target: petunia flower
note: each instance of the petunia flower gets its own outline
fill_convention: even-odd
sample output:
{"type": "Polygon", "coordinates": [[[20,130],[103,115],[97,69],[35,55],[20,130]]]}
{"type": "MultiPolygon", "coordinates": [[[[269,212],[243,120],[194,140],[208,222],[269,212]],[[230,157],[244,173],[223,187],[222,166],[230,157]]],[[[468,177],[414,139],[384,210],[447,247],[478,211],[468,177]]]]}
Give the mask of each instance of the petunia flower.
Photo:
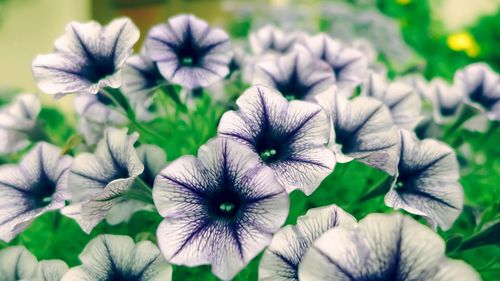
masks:
{"type": "Polygon", "coordinates": [[[204,21],[192,15],[183,14],[170,18],[166,23],[155,26],[151,29],[146,39],[145,45],[147,54],[156,62],[161,74],[170,82],[179,84],[186,88],[191,89],[210,86],[212,84],[223,79],[229,72],[228,66],[233,54],[228,34],[221,29],[216,28],[212,28],[204,21]]]}
{"type": "Polygon", "coordinates": [[[259,165],[259,157],[249,148],[235,141],[225,138],[217,138],[200,147],[197,158],[190,156],[184,156],[169,164],[156,179],[153,191],[153,197],[157,210],[166,219],[158,226],[157,235],[159,247],[167,261],[177,265],[194,266],[211,263],[213,273],[220,279],[230,280],[258,254],[271,240],[272,236],[284,222],[288,214],[289,204],[288,195],[276,178],[273,171],[267,166],[259,165]]]}
{"type": "Polygon", "coordinates": [[[316,96],[316,101],[325,108],[331,119],[331,126],[332,134],[329,146],[332,148],[336,155],[337,162],[343,163],[351,161],[355,159],[368,165],[386,172],[391,175],[395,175],[397,171],[397,165],[399,157],[399,135],[393,123],[389,109],[382,103],[374,98],[366,97],[359,97],[349,100],[344,96],[339,94],[331,94],[336,90],[330,89],[316,96]]]}
{"type": "Polygon", "coordinates": [[[21,279],[27,279],[31,277],[37,265],[37,261],[35,257],[23,246],[13,246],[0,250],[0,280],[7,281],[17,281],[21,279]]]}
{"type": "Polygon", "coordinates": [[[282,228],[279,232],[275,234],[270,245],[266,250],[260,262],[259,271],[259,280],[274,280],[288,281],[298,280],[298,271],[299,265],[305,253],[313,243],[317,239],[324,233],[329,230],[337,227],[352,228],[356,223],[356,219],[335,205],[311,209],[304,215],[298,218],[296,225],[288,225],[282,228]]]}
{"type": "Polygon", "coordinates": [[[105,123],[99,123],[88,120],[85,118],[81,117],[78,121],[77,128],[78,132],[81,134],[86,145],[89,146],[95,145],[98,141],[102,139],[104,135],[104,132],[107,126],[105,123]]]}
{"type": "Polygon", "coordinates": [[[448,259],[445,255],[445,244],[441,237],[430,229],[422,225],[410,217],[397,214],[371,214],[362,219],[357,226],[351,229],[337,227],[330,230],[321,236],[309,249],[305,255],[299,267],[299,279],[311,281],[336,280],[351,280],[355,281],[370,280],[416,280],[441,281],[445,280],[464,281],[470,281],[481,280],[477,272],[470,266],[463,261],[448,259]]]}
{"type": "Polygon", "coordinates": [[[278,179],[289,193],[298,188],[308,195],[317,188],[324,178],[331,173],[335,165],[335,158],[333,154],[326,146],[328,142],[330,126],[326,112],[318,105],[309,102],[299,101],[287,101],[279,92],[262,86],[255,86],[246,90],[235,103],[239,106],[239,111],[228,111],[222,116],[218,129],[219,135],[237,140],[250,148],[260,156],[260,162],[272,168],[278,179]]]}
{"type": "Polygon", "coordinates": [[[62,277],[61,281],[88,280],[123,280],[160,281],[170,281],[172,277],[172,269],[170,265],[166,263],[156,245],[148,241],[142,241],[136,244],[130,237],[118,235],[100,235],[89,242],[79,256],[82,263],[83,264],[72,268],[62,277]]]}
{"type": "Polygon", "coordinates": [[[64,35],[57,39],[54,44],[54,53],[36,56],[32,64],[32,71],[39,88],[49,94],[60,94],[79,93],[96,94],[105,87],[117,88],[121,86],[121,69],[127,58],[132,52],[132,47],[139,38],[139,31],[129,18],[121,18],[112,21],[107,25],[103,27],[98,23],[93,21],[86,23],[72,22],[67,25],[64,35]]]}
{"type": "Polygon", "coordinates": [[[90,121],[103,124],[107,123],[110,125],[121,125],[126,124],[128,120],[125,114],[121,108],[116,107],[113,101],[105,94],[99,92],[95,95],[83,94],[78,94],[73,100],[74,107],[77,114],[86,119],[90,121]]]}
{"type": "Polygon", "coordinates": [[[469,65],[462,70],[456,72],[454,80],[458,87],[460,87],[464,94],[465,101],[486,113],[487,117],[491,120],[500,120],[500,76],[485,63],[475,63],[469,65]]]}
{"type": "Polygon", "coordinates": [[[451,85],[446,82],[440,78],[436,78],[431,81],[429,88],[428,96],[432,103],[433,107],[433,116],[436,123],[440,124],[445,123],[457,116],[463,103],[463,92],[455,85],[451,85]]]}
{"type": "Polygon", "coordinates": [[[145,49],[143,49],[140,54],[133,55],[128,58],[123,70],[123,81],[122,91],[130,100],[131,105],[135,108],[137,117],[140,120],[148,121],[154,118],[154,114],[151,113],[151,110],[154,106],[154,102],[153,97],[159,86],[167,84],[165,79],[160,72],[156,64],[146,53],[145,49]]]}
{"type": "Polygon", "coordinates": [[[249,42],[252,53],[256,55],[270,54],[284,54],[292,50],[294,44],[300,42],[304,39],[305,35],[299,32],[285,32],[276,27],[272,25],[267,25],[259,29],[250,33],[249,38],[249,42]]]}
{"type": "MultiPolygon", "coordinates": [[[[148,187],[153,187],[155,178],[166,165],[166,154],[162,149],[154,145],[141,145],[136,150],[138,158],[144,166],[144,171],[139,176],[148,187]]],[[[134,213],[140,210],[151,210],[152,205],[136,200],[128,200],[116,205],[110,209],[106,217],[106,221],[111,225],[115,225],[124,222],[128,222],[134,213]]]]}
{"type": "Polygon", "coordinates": [[[38,263],[32,277],[27,280],[32,281],[60,281],[63,276],[69,269],[68,265],[64,261],[60,260],[43,260],[38,263]]]}
{"type": "Polygon", "coordinates": [[[133,146],[139,136],[135,133],[129,136],[127,134],[127,129],[117,129],[109,127],[105,130],[103,139],[98,142],[97,147],[94,153],[83,153],[76,156],[70,172],[69,179],[71,198],[72,205],[66,207],[62,212],[69,217],[75,218],[85,232],[89,233],[100,221],[104,219],[110,210],[118,204],[126,203],[130,198],[124,195],[140,184],[138,177],[144,171],[144,166],[141,162],[133,146]]]}
{"type": "Polygon", "coordinates": [[[40,101],[36,95],[28,94],[21,94],[10,104],[0,108],[0,155],[16,152],[27,147],[30,143],[30,140],[38,139],[40,131],[37,127],[37,118],[41,109],[41,105],[40,101]]]}
{"type": "Polygon", "coordinates": [[[422,103],[420,98],[413,88],[401,82],[387,82],[382,76],[372,73],[363,87],[362,94],[363,95],[375,98],[381,101],[390,109],[394,123],[399,127],[404,129],[413,130],[422,119],[421,113],[422,103]]]}
{"type": "Polygon", "coordinates": [[[390,190],[385,197],[385,203],[389,206],[397,209],[401,208],[413,214],[424,216],[434,225],[438,225],[444,230],[449,229],[460,213],[463,207],[463,189],[459,182],[459,168],[455,153],[452,148],[441,142],[430,139],[419,141],[413,133],[405,130],[401,130],[401,152],[397,177],[390,190]]]}
{"type": "Polygon", "coordinates": [[[8,164],[0,166],[0,239],[8,242],[27,227],[36,218],[49,211],[59,209],[64,207],[67,196],[69,169],[73,159],[69,156],[62,156],[59,148],[44,142],[39,143],[22,158],[18,165],[8,164]]]}
{"type": "Polygon", "coordinates": [[[413,88],[415,92],[419,95],[422,101],[424,101],[430,98],[431,93],[430,92],[432,87],[423,76],[424,75],[418,74],[408,74],[397,79],[398,82],[401,82],[413,88]]]}
{"type": "Polygon", "coordinates": [[[335,77],[330,68],[327,64],[311,56],[310,53],[303,51],[294,51],[282,56],[278,56],[274,59],[261,62],[256,64],[256,66],[253,77],[252,84],[256,85],[260,84],[277,90],[285,97],[289,100],[295,99],[300,100],[313,100],[313,96],[318,93],[327,88],[335,83],[335,77]]]}
{"type": "Polygon", "coordinates": [[[345,43],[334,39],[325,34],[318,34],[320,35],[311,36],[305,40],[303,44],[299,44],[298,48],[302,47],[309,51],[313,56],[326,62],[332,69],[335,75],[337,87],[347,96],[351,96],[355,87],[362,84],[368,74],[368,63],[366,57],[359,51],[349,46],[345,43]]]}

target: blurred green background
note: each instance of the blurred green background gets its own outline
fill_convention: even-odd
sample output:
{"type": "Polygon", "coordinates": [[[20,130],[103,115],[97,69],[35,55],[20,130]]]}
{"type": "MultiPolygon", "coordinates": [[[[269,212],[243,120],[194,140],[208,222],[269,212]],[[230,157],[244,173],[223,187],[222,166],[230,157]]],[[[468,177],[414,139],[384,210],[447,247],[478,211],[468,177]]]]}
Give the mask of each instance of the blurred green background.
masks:
{"type": "MultiPolygon", "coordinates": [[[[64,27],[71,20],[84,21],[92,19],[105,23],[118,16],[128,16],[139,26],[143,39],[150,27],[177,13],[192,13],[228,30],[235,40],[244,39],[256,21],[276,20],[266,16],[266,10],[288,8],[305,9],[312,16],[304,27],[307,31],[310,23],[319,30],[329,31],[328,18],[321,14],[324,5],[334,1],[301,1],[283,0],[261,1],[176,0],[0,0],[0,89],[7,88],[39,93],[31,75],[31,61],[38,53],[49,53],[52,49],[53,41],[63,33],[64,27]]],[[[500,67],[500,27],[499,0],[350,0],[345,2],[358,11],[376,9],[393,20],[411,51],[411,59],[401,67],[389,67],[389,75],[393,76],[422,71],[427,79],[440,76],[450,80],[456,70],[474,61],[485,61],[498,71],[500,67]]],[[[462,182],[466,197],[464,211],[450,231],[439,233],[447,242],[449,256],[465,260],[479,271],[484,280],[497,280],[500,273],[500,252],[494,236],[498,237],[500,201],[498,196],[500,177],[500,134],[499,130],[487,139],[481,133],[464,131],[460,138],[469,145],[466,152],[456,147],[462,166],[462,182]],[[481,242],[493,246],[457,249],[457,241],[465,240],[489,231],[489,240],[481,242]]],[[[77,265],[79,253],[90,239],[101,233],[127,234],[138,240],[146,239],[155,240],[153,233],[161,218],[155,213],[141,212],[135,215],[130,223],[112,227],[102,223],[87,237],[73,221],[54,212],[42,216],[10,244],[23,244],[40,259],[56,258],[63,259],[71,266],[77,265]]],[[[337,167],[312,196],[306,197],[298,191],[291,194],[292,207],[287,223],[292,223],[310,208],[336,203],[359,219],[371,212],[388,212],[381,197],[364,202],[359,199],[368,189],[383,178],[384,174],[362,164],[351,162],[337,167]]],[[[227,107],[213,104],[207,95],[197,100],[196,109],[181,116],[170,116],[154,126],[168,137],[168,143],[157,144],[167,151],[169,162],[184,154],[195,154],[199,146],[215,135],[218,120],[227,107]]],[[[40,118],[47,122],[47,129],[52,135],[56,145],[63,146],[75,130],[75,118],[69,96],[57,101],[46,95],[40,95],[48,106],[42,110],[40,118]]],[[[174,280],[215,280],[208,267],[193,268],[174,267],[174,280]]],[[[257,280],[258,257],[237,276],[237,280],[257,280]]],[[[15,161],[19,155],[5,161],[15,161]]],[[[8,245],[0,242],[0,249],[8,245]]]]}

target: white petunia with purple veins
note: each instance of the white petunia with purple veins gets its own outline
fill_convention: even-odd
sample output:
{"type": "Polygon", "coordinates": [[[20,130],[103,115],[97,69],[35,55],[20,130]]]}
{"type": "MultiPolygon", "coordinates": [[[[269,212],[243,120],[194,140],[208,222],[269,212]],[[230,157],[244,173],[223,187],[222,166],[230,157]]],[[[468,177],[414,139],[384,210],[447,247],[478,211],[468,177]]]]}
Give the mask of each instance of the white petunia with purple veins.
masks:
{"type": "Polygon", "coordinates": [[[61,281],[90,280],[127,280],[150,281],[170,281],[172,278],[172,268],[163,258],[157,246],[149,241],[142,241],[136,244],[129,236],[113,235],[100,235],[90,241],[79,256],[79,258],[82,264],[72,268],[62,277],[61,281]]]}
{"type": "Polygon", "coordinates": [[[287,101],[279,92],[263,86],[255,86],[246,90],[237,100],[238,111],[228,111],[222,116],[218,129],[218,134],[225,137],[229,137],[238,141],[251,149],[260,156],[260,162],[274,170],[277,177],[289,193],[298,188],[309,196],[333,170],[335,165],[335,158],[333,152],[326,147],[330,133],[330,126],[326,112],[318,104],[302,101],[287,101]]]}
{"type": "Polygon", "coordinates": [[[8,242],[30,225],[33,220],[47,212],[52,210],[56,210],[64,207],[66,198],[68,200],[68,181],[69,171],[72,161],[71,156],[63,156],[60,149],[48,143],[40,142],[22,158],[18,165],[11,164],[7,164],[0,166],[0,239],[8,242]]]}
{"type": "Polygon", "coordinates": [[[138,134],[127,135],[127,129],[117,129],[109,127],[105,130],[103,139],[100,140],[94,153],[84,153],[77,155],[71,168],[69,179],[71,199],[72,204],[63,210],[63,214],[76,220],[85,232],[89,233],[95,226],[107,216],[110,210],[120,204],[125,204],[132,199],[132,195],[136,195],[136,191],[141,193],[149,188],[144,187],[144,182],[138,178],[145,168],[139,158],[133,145],[138,138],[138,134]]]}
{"type": "Polygon", "coordinates": [[[275,89],[280,92],[283,96],[289,100],[303,100],[314,101],[313,97],[327,88],[335,84],[335,77],[328,65],[322,61],[317,59],[307,52],[303,50],[294,51],[282,56],[278,56],[274,59],[266,60],[256,64],[252,82],[253,85],[263,85],[275,89]]]}
{"type": "Polygon", "coordinates": [[[485,63],[475,63],[469,65],[462,70],[456,72],[454,80],[457,86],[463,91],[465,102],[474,106],[484,112],[490,120],[500,120],[500,76],[485,63]]]}
{"type": "Polygon", "coordinates": [[[451,85],[442,79],[440,78],[436,78],[431,81],[429,87],[428,96],[433,106],[433,116],[436,123],[441,124],[448,123],[456,117],[460,111],[463,104],[463,92],[455,85],[451,85]]]}
{"type": "Polygon", "coordinates": [[[366,57],[359,51],[349,46],[345,43],[341,41],[332,39],[332,38],[325,34],[318,34],[320,35],[311,36],[305,40],[303,44],[299,44],[297,48],[304,48],[310,52],[315,57],[326,62],[331,68],[335,76],[337,85],[341,92],[347,96],[351,96],[354,90],[357,86],[362,84],[368,74],[368,62],[366,57]]]}
{"type": "Polygon", "coordinates": [[[114,101],[105,94],[99,91],[96,95],[82,94],[77,94],[73,100],[74,107],[77,114],[89,121],[102,124],[106,123],[110,125],[121,125],[126,124],[128,120],[125,113],[122,108],[116,107],[114,101]]]}
{"type": "Polygon", "coordinates": [[[421,113],[422,107],[422,102],[419,96],[412,87],[402,82],[387,82],[384,77],[375,73],[371,73],[367,81],[363,86],[362,95],[372,97],[378,99],[390,109],[393,121],[395,125],[403,129],[413,130],[422,119],[421,113]]]}
{"type": "Polygon", "coordinates": [[[159,71],[169,82],[179,84],[185,88],[192,89],[209,86],[223,79],[229,72],[229,64],[233,55],[229,35],[221,29],[216,28],[212,28],[204,21],[192,15],[182,14],[169,19],[166,23],[154,26],[149,32],[145,42],[146,52],[157,64],[159,71]]]}
{"type": "Polygon", "coordinates": [[[250,33],[249,38],[249,42],[251,50],[254,55],[275,54],[284,54],[292,50],[294,45],[299,42],[302,42],[305,37],[304,33],[298,32],[285,32],[276,27],[272,25],[267,25],[259,29],[250,33]]]}
{"type": "Polygon", "coordinates": [[[57,39],[54,44],[54,52],[46,55],[39,55],[33,60],[32,71],[39,88],[45,93],[62,95],[72,93],[96,94],[102,89],[107,87],[116,88],[120,87],[122,82],[121,69],[129,55],[132,55],[132,48],[139,38],[139,31],[129,18],[121,18],[112,21],[104,27],[93,21],[85,23],[72,22],[67,25],[64,35],[57,39]]]}
{"type": "Polygon", "coordinates": [[[36,134],[43,132],[37,128],[37,118],[41,108],[41,103],[37,96],[32,94],[21,94],[10,104],[0,108],[0,155],[16,152],[27,147],[30,143],[30,141],[42,137],[36,134]]]}
{"type": "Polygon", "coordinates": [[[342,95],[333,93],[336,89],[330,89],[321,94],[316,96],[317,103],[324,107],[331,119],[331,138],[329,145],[335,153],[337,162],[344,163],[354,160],[357,160],[368,165],[381,170],[393,176],[397,173],[397,165],[399,158],[399,134],[393,123],[389,109],[381,102],[376,99],[368,97],[359,97],[349,100],[342,95]]]}
{"type": "Polygon", "coordinates": [[[260,164],[259,156],[246,146],[227,138],[216,138],[201,147],[198,152],[198,157],[184,156],[169,164],[156,178],[153,193],[153,197],[157,210],[165,219],[159,226],[157,232],[158,243],[162,253],[168,262],[179,265],[194,266],[210,263],[213,272],[219,279],[230,280],[269,244],[273,235],[285,221],[289,208],[289,198],[285,190],[277,180],[273,171],[268,167],[260,164]]]}
{"type": "MultiPolygon", "coordinates": [[[[153,145],[146,144],[139,146],[136,150],[137,154],[141,162],[144,166],[144,171],[138,176],[148,187],[152,188],[154,185],[154,181],[156,177],[167,164],[165,152],[160,147],[153,145]]],[[[141,210],[152,210],[152,205],[138,200],[126,200],[110,209],[106,217],[106,221],[111,225],[115,225],[120,223],[129,221],[134,213],[141,210]]]]}
{"type": "Polygon", "coordinates": [[[259,280],[264,281],[297,281],[299,264],[308,249],[322,234],[331,229],[336,227],[351,228],[356,224],[356,219],[335,205],[331,205],[324,207],[310,209],[305,215],[298,218],[296,225],[289,225],[282,228],[279,232],[275,234],[270,245],[266,250],[260,262],[259,271],[259,280]]]}
{"type": "Polygon", "coordinates": [[[156,64],[146,53],[145,49],[143,49],[140,54],[135,54],[128,58],[123,70],[123,74],[124,80],[122,88],[123,93],[130,99],[131,105],[135,108],[138,119],[148,121],[154,118],[155,116],[152,109],[154,109],[154,102],[153,97],[157,89],[163,85],[167,85],[167,82],[160,72],[156,64]]]}
{"type": "Polygon", "coordinates": [[[397,214],[371,214],[362,219],[356,227],[349,229],[339,227],[331,229],[321,236],[309,249],[305,255],[299,267],[299,279],[311,281],[338,280],[364,281],[369,280],[415,280],[438,281],[448,280],[461,281],[477,281],[481,280],[478,273],[470,266],[463,261],[448,259],[445,255],[445,244],[441,237],[430,229],[409,217],[397,214]]]}
{"type": "Polygon", "coordinates": [[[449,229],[461,212],[463,207],[463,189],[459,182],[459,168],[456,156],[452,148],[441,142],[432,139],[418,140],[412,132],[405,130],[401,130],[401,153],[398,168],[398,174],[390,190],[385,197],[385,203],[389,206],[397,209],[401,208],[411,213],[426,217],[434,226],[438,225],[444,230],[449,229]]]}

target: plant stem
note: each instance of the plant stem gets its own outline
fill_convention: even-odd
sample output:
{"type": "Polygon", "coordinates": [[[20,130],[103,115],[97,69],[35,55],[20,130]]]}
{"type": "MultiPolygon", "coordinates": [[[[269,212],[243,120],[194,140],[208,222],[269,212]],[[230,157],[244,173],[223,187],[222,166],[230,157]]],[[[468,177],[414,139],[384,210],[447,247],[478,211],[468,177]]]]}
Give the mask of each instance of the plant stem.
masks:
{"type": "Polygon", "coordinates": [[[477,113],[477,110],[470,106],[466,105],[462,108],[462,109],[459,115],[455,121],[445,132],[443,138],[447,138],[453,135],[463,124],[477,113]]]}
{"type": "Polygon", "coordinates": [[[137,177],[134,181],[134,183],[129,191],[126,192],[126,196],[129,198],[144,202],[150,204],[154,206],[154,202],[152,196],[152,187],[148,186],[141,178],[137,177]]]}

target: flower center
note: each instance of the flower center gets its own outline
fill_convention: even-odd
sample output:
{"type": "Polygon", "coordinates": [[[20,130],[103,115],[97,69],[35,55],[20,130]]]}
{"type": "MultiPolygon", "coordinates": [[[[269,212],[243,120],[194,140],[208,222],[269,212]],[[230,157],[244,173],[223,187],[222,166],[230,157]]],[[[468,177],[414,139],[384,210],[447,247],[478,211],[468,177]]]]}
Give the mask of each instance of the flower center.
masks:
{"type": "Polygon", "coordinates": [[[194,64],[194,59],[192,57],[188,56],[184,57],[182,57],[181,60],[181,64],[185,66],[193,66],[194,64]]]}
{"type": "Polygon", "coordinates": [[[275,149],[267,149],[260,153],[260,155],[261,159],[266,162],[266,161],[270,160],[274,157],[276,156],[277,152],[275,149]]]}
{"type": "Polygon", "coordinates": [[[225,213],[227,213],[229,214],[233,212],[236,207],[233,203],[229,202],[224,202],[219,205],[219,210],[225,213]]]}

